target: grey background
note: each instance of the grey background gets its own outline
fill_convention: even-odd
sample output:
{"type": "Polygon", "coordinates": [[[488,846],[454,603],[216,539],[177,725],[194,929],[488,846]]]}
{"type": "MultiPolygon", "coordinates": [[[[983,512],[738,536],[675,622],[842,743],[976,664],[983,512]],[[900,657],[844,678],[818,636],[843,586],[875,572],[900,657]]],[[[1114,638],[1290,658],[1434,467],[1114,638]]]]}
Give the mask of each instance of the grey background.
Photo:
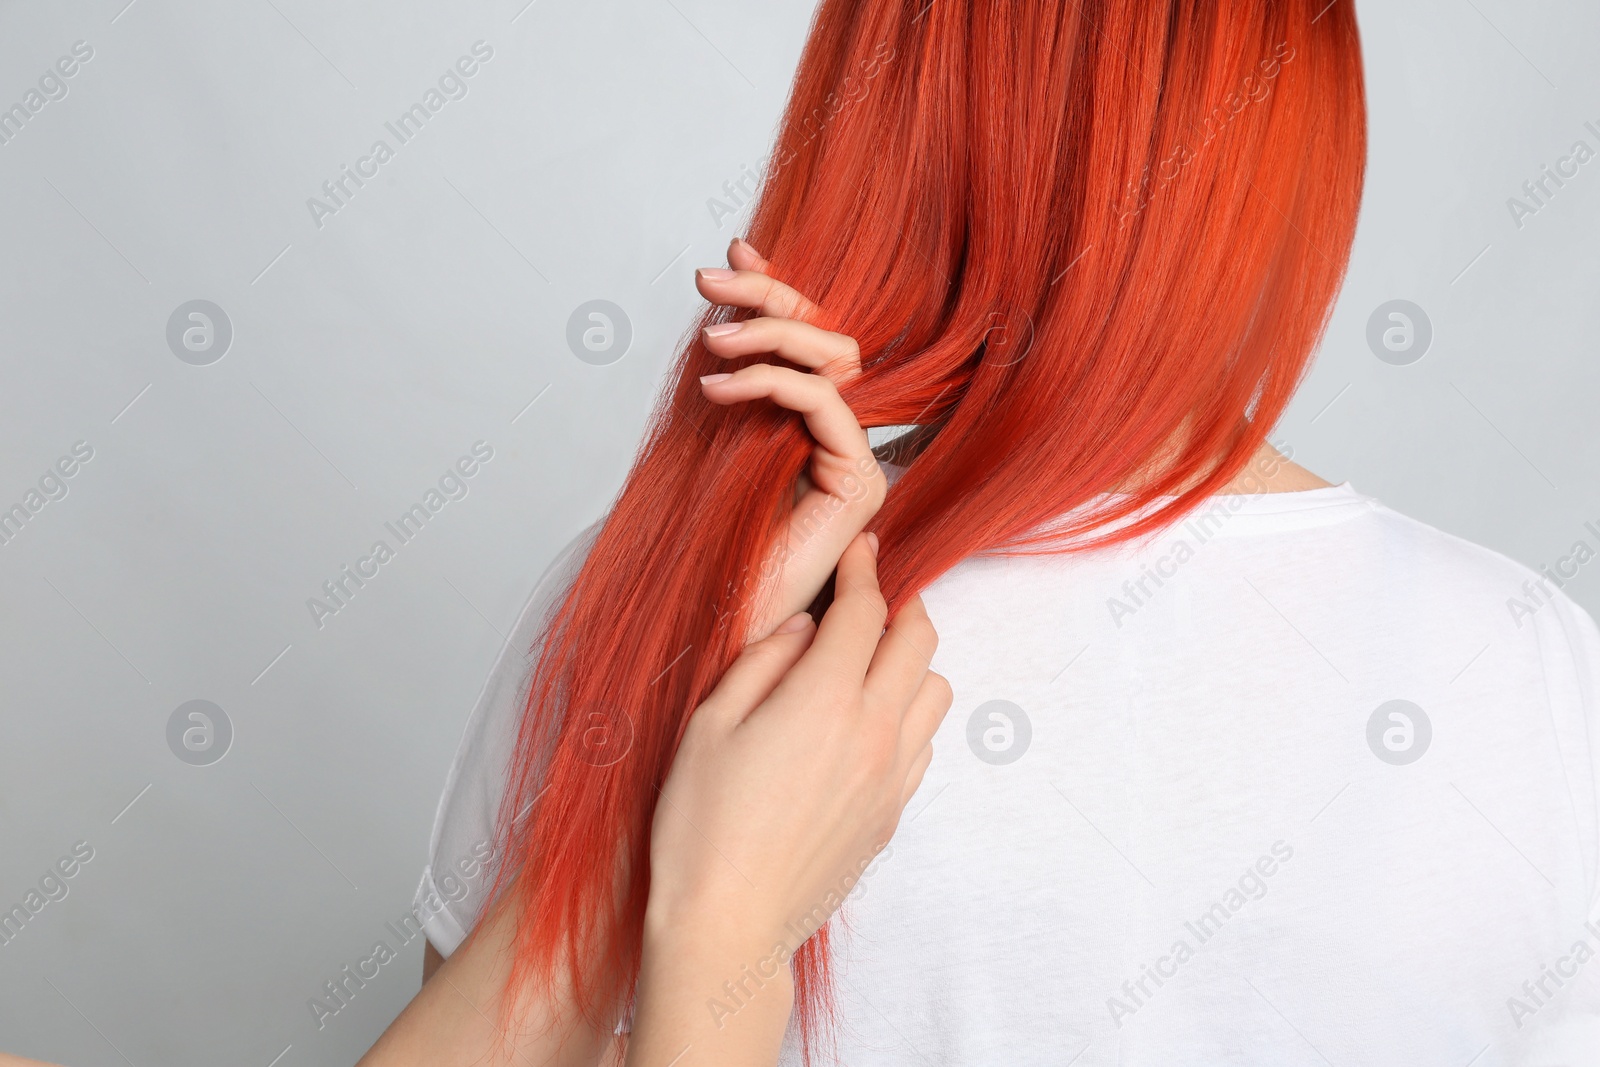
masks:
{"type": "MultiPolygon", "coordinates": [[[[11,105],[79,39],[95,54],[0,152],[5,388],[0,395],[0,507],[10,507],[80,439],[95,455],[11,542],[1,546],[0,908],[9,909],[79,840],[96,854],[0,954],[0,1049],[75,1065],[351,1064],[416,989],[418,940],[319,1030],[306,1001],[387,933],[414,893],[438,792],[472,697],[533,582],[558,548],[602,511],[624,474],[662,372],[697,303],[692,268],[719,262],[739,219],[715,220],[706,202],[763,161],[812,8],[800,0],[689,0],[319,3],[303,0],[73,2],[0,5],[0,107],[11,105]],[[305,601],[358,556],[480,439],[495,450],[467,487],[319,630],[305,601]],[[319,228],[305,202],[358,157],[477,40],[495,51],[452,101],[319,228]],[[181,362],[166,345],[168,316],[193,299],[213,300],[232,320],[232,348],[208,367],[181,362]],[[168,717],[188,700],[215,701],[235,731],[223,760],[191,766],[167,748],[168,717]],[[623,359],[597,367],[567,349],[568,315],[596,298],[624,308],[634,335],[623,359]]],[[[1600,123],[1600,11],[1585,0],[1384,0],[1360,4],[1369,74],[1372,146],[1366,203],[1351,274],[1316,369],[1276,437],[1314,471],[1536,567],[1562,556],[1600,514],[1595,437],[1598,159],[1518,228],[1505,202],[1600,123]],[[1364,340],[1371,311],[1393,298],[1420,304],[1435,330],[1428,355],[1408,367],[1381,363],[1364,340]]],[[[1587,568],[1568,588],[1593,613],[1600,590],[1587,568]]]]}

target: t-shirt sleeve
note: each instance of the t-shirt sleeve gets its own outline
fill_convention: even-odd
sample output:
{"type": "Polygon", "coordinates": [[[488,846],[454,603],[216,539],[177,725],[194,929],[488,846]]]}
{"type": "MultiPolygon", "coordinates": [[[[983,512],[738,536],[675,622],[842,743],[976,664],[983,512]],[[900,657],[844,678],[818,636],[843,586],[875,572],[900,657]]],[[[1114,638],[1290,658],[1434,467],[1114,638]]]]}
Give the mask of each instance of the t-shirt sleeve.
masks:
{"type": "Polygon", "coordinates": [[[449,956],[465,939],[480,915],[495,869],[495,824],[507,783],[509,761],[529,689],[532,669],[550,616],[576,576],[601,526],[598,522],[583,531],[557,555],[533,589],[493,665],[471,711],[439,801],[430,838],[429,855],[411,910],[416,924],[442,956],[449,956]]]}
{"type": "Polygon", "coordinates": [[[1544,665],[1551,716],[1571,797],[1584,878],[1585,912],[1571,918],[1570,944],[1562,957],[1544,962],[1563,978],[1547,980],[1546,991],[1554,992],[1513,1036],[1508,1061],[1518,1067],[1557,1067],[1600,1062],[1600,959],[1600,876],[1600,630],[1592,618],[1568,598],[1558,594],[1539,618],[1537,633],[1544,665]]]}
{"type": "Polygon", "coordinates": [[[1588,879],[1588,919],[1600,919],[1600,630],[1591,616],[1564,595],[1554,599],[1550,627],[1539,634],[1545,661],[1552,711],[1577,818],[1584,869],[1588,879]]]}

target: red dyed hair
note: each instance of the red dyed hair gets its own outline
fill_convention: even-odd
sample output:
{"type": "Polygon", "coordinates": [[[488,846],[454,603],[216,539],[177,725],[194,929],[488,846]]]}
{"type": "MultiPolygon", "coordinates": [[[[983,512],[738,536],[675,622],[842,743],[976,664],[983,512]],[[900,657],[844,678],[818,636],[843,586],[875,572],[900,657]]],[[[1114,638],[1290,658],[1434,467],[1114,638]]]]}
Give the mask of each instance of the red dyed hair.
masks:
{"type": "MultiPolygon", "coordinates": [[[[826,326],[859,339],[864,367],[841,391],[864,425],[938,424],[938,434],[897,482],[872,525],[882,540],[880,580],[892,609],[973,553],[1061,551],[1064,533],[1082,544],[1128,539],[1171,522],[1228,483],[1276,423],[1310,361],[1344,274],[1366,159],[1360,42],[1350,0],[822,0],[816,15],[748,234],[781,279],[828,310],[826,326]]],[[[721,407],[704,400],[696,377],[730,368],[702,348],[696,329],[684,346],[623,490],[547,632],[522,724],[500,826],[503,862],[494,889],[514,891],[520,912],[514,980],[542,983],[569,969],[582,1008],[609,1028],[638,971],[652,813],[687,718],[739,651],[753,605],[744,593],[792,508],[792,487],[813,446],[798,416],[765,403],[721,407]]],[[[830,1006],[825,929],[795,956],[797,1010],[810,1057],[830,1006]]],[[[752,314],[713,307],[696,326],[752,314]]]]}

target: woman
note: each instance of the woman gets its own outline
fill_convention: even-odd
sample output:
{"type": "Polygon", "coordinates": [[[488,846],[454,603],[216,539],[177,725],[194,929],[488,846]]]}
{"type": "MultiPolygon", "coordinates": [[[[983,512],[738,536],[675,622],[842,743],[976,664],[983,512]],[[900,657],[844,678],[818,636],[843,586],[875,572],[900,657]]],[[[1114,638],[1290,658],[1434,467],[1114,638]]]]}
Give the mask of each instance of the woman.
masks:
{"type": "Polygon", "coordinates": [[[1597,897],[1600,639],[1590,619],[1545,584],[1525,615],[1504,606],[1538,576],[1302,470],[1265,441],[1305,371],[1342,280],[1360,198],[1366,140],[1359,43],[1350,0],[823,0],[811,32],[750,232],[696,282],[709,302],[614,509],[543,582],[481,699],[447,787],[416,917],[444,962],[364,1063],[692,1064],[830,1060],[854,1064],[1567,1063],[1600,1049],[1597,897]],[[861,427],[914,426],[874,458],[861,427]]]}

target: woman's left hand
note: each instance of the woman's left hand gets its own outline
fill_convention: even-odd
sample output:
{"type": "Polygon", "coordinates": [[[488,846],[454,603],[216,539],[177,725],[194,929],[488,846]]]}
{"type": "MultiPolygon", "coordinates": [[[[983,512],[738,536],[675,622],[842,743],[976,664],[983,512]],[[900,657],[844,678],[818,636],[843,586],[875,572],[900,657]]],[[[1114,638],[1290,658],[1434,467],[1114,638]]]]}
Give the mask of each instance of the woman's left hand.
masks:
{"type": "Polygon", "coordinates": [[[805,370],[773,363],[758,363],[727,374],[709,375],[700,379],[706,398],[722,405],[765,399],[801,414],[816,444],[808,467],[797,481],[794,507],[784,535],[770,550],[772,562],[761,570],[776,577],[750,591],[762,608],[750,622],[745,641],[756,641],[769,635],[779,623],[809,606],[828,579],[845,548],[876,514],[887,494],[887,482],[862,426],[840,395],[838,386],[861,372],[861,351],[855,339],[813,324],[823,317],[819,305],[769,275],[770,264],[740,238],[731,242],[727,258],[734,269],[704,268],[696,272],[697,290],[715,304],[760,309],[761,315],[739,322],[703,328],[703,342],[710,353],[727,359],[770,353],[805,370]]]}

